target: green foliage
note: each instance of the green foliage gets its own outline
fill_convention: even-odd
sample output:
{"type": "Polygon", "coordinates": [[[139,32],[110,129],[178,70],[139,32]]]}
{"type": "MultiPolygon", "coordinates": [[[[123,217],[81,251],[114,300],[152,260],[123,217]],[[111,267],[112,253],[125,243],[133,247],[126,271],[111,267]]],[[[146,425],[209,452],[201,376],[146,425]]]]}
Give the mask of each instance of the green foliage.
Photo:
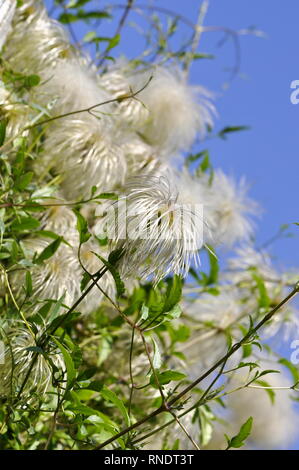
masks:
{"type": "MultiPolygon", "coordinates": [[[[186,376],[186,375],[180,372],[172,371],[173,370],[169,370],[157,374],[157,378],[160,385],[164,385],[168,384],[172,381],[180,381],[187,377],[186,376]]],[[[155,380],[155,376],[152,374],[150,378],[150,383],[152,387],[157,388],[157,385],[155,380]]]]}
{"type": "Polygon", "coordinates": [[[57,237],[54,241],[49,244],[40,254],[36,259],[35,261],[37,264],[41,263],[46,260],[53,256],[55,252],[56,252],[60,245],[62,240],[62,237],[57,237]]]}
{"type": "Polygon", "coordinates": [[[104,399],[108,401],[113,403],[118,409],[121,413],[124,419],[127,426],[130,426],[130,418],[128,414],[127,410],[123,402],[117,396],[114,392],[105,387],[103,387],[102,391],[101,389],[101,394],[104,399]]]}
{"type": "Polygon", "coordinates": [[[0,123],[0,146],[2,146],[3,145],[5,141],[6,131],[7,122],[5,120],[1,120],[0,123]]]}
{"type": "Polygon", "coordinates": [[[239,448],[243,446],[244,446],[246,440],[249,436],[251,432],[253,422],[253,418],[251,416],[241,427],[239,433],[231,439],[226,436],[227,440],[227,450],[231,448],[239,448]]]}
{"type": "Polygon", "coordinates": [[[121,279],[120,275],[117,270],[114,264],[114,260],[112,255],[109,257],[108,261],[106,260],[97,253],[93,253],[103,262],[104,265],[109,271],[113,277],[116,286],[117,292],[117,296],[120,297],[124,294],[125,290],[125,287],[123,282],[121,279]]]}
{"type": "MultiPolygon", "coordinates": [[[[79,10],[75,13],[62,13],[59,17],[60,22],[64,24],[66,24],[76,22],[82,20],[87,21],[93,19],[97,19],[110,18],[110,16],[107,12],[103,11],[90,11],[86,12],[82,10],[78,9],[79,10]]],[[[73,8],[75,8],[79,6],[77,3],[73,8]]]]}
{"type": "Polygon", "coordinates": [[[81,213],[77,211],[74,211],[76,215],[77,219],[77,229],[79,233],[80,237],[80,242],[81,244],[86,242],[90,238],[90,234],[88,231],[88,226],[87,222],[81,213]]]}
{"type": "MultiPolygon", "coordinates": [[[[200,312],[191,318],[186,308],[186,302],[195,303],[204,293],[211,301],[221,297],[224,286],[219,260],[213,247],[206,245],[203,250],[206,260],[199,270],[192,265],[186,282],[179,275],[170,275],[156,285],[150,280],[143,282],[136,278],[132,283],[122,278],[120,264],[124,249],[113,249],[107,238],[97,238],[92,229],[99,218],[96,208],[118,199],[119,186],[103,192],[95,186],[87,189],[88,198],[65,202],[61,196],[64,177],[51,165],[41,168],[40,163],[45,153],[44,143],[48,133],[63,120],[52,111],[56,100],[43,105],[36,101],[45,79],[30,69],[25,73],[12,70],[4,54],[0,59],[1,86],[11,99],[9,106],[0,105],[0,338],[5,344],[5,365],[0,364],[0,448],[22,450],[49,449],[94,449],[113,437],[112,448],[131,449],[142,447],[147,433],[162,427],[160,442],[168,449],[186,448],[182,438],[167,440],[167,429],[173,435],[173,426],[165,426],[167,414],[164,399],[171,404],[171,412],[178,416],[189,408],[187,430],[196,428],[196,443],[205,448],[211,441],[219,407],[225,408],[225,400],[234,374],[248,373],[244,388],[254,385],[264,388],[271,401],[275,405],[275,392],[263,378],[277,370],[260,370],[258,358],[265,348],[254,327],[266,312],[276,305],[279,297],[256,267],[246,270],[247,277],[230,286],[240,288],[240,315],[235,316],[220,307],[214,319],[202,319],[200,312]],[[208,342],[204,349],[196,348],[206,333],[216,351],[220,340],[223,355],[239,350],[235,347],[243,336],[247,340],[240,343],[241,358],[231,364],[227,361],[218,379],[210,385],[192,384],[188,375],[190,364],[202,372],[205,355],[212,356],[208,342]],[[75,236],[62,232],[55,222],[55,213],[60,210],[67,221],[75,216],[75,236]],[[66,289],[52,290],[53,277],[48,274],[51,268],[60,280],[68,276],[71,280],[66,289]],[[90,292],[96,292],[98,298],[91,314],[84,313],[84,302],[88,304],[90,292]],[[59,258],[70,252],[70,260],[61,276],[59,258]],[[88,268],[91,254],[101,266],[96,272],[88,268]],[[256,300],[257,309],[246,310],[247,298],[256,300]],[[95,241],[94,247],[85,259],[81,252],[95,241]],[[141,425],[119,437],[120,432],[136,423],[141,425]],[[18,123],[16,134],[11,131],[20,115],[24,122],[18,123]],[[41,248],[33,243],[40,239],[48,241],[41,248]],[[157,409],[164,411],[146,421],[157,409]],[[73,291],[77,294],[74,303],[69,300],[73,291]],[[52,215],[54,222],[49,228],[47,221],[52,215]],[[51,199],[58,194],[60,198],[53,204],[51,199]],[[73,247],[74,238],[80,242],[73,247]],[[185,395],[184,387],[190,387],[185,395]]],[[[122,25],[113,19],[114,9],[95,10],[90,0],[56,0],[57,19],[73,33],[78,23],[84,23],[84,37],[75,42],[88,48],[95,66],[100,65],[100,73],[104,73],[107,61],[124,38],[122,25]],[[98,34],[100,24],[110,20],[113,27],[106,37],[98,34]]],[[[156,64],[163,65],[173,61],[185,71],[193,61],[214,58],[211,54],[193,49],[194,31],[186,42],[179,39],[182,22],[180,15],[164,16],[149,14],[149,30],[141,31],[146,46],[141,56],[128,62],[136,73],[149,66],[154,58],[156,64]]],[[[207,177],[211,184],[213,177],[213,162],[209,150],[204,145],[203,150],[186,155],[185,169],[192,170],[194,177],[207,177]]],[[[227,449],[242,447],[251,432],[252,418],[248,418],[236,436],[228,439],[227,449]]],[[[279,363],[291,373],[295,386],[299,381],[298,368],[286,359],[279,359],[279,363]]],[[[247,126],[226,126],[215,135],[225,140],[231,133],[247,130],[247,126]]],[[[112,106],[126,104],[122,95],[109,108],[109,118],[121,114],[112,106]]],[[[280,234],[287,229],[281,226],[280,234]]],[[[209,128],[208,137],[213,137],[209,128]]]]}

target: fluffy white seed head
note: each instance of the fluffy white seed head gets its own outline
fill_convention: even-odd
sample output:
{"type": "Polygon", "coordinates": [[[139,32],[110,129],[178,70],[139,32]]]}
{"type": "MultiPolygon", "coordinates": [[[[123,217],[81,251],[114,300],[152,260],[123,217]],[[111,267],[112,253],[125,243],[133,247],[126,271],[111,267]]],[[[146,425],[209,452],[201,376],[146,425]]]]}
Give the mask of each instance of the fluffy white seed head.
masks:
{"type": "MultiPolygon", "coordinates": [[[[108,238],[112,241],[112,246],[123,249],[123,255],[120,262],[120,269],[124,277],[135,277],[147,278],[152,275],[157,281],[170,273],[187,275],[192,260],[198,263],[198,251],[202,246],[202,213],[200,205],[196,206],[184,203],[169,176],[153,176],[149,175],[132,178],[125,187],[124,194],[118,201],[109,207],[107,216],[103,219],[106,225],[108,238]]],[[[96,226],[95,230],[103,230],[103,221],[96,226]]]]}
{"type": "MultiPolygon", "coordinates": [[[[136,95],[136,98],[131,98],[114,103],[113,107],[116,118],[117,125],[121,128],[139,128],[148,118],[149,114],[148,110],[139,99],[139,95],[136,95]]],[[[124,69],[122,67],[113,69],[102,75],[99,79],[99,86],[103,89],[109,92],[110,95],[114,98],[119,98],[136,92],[143,87],[140,85],[138,89],[130,76],[127,77],[124,69]]]]}
{"type": "Polygon", "coordinates": [[[257,204],[247,197],[247,187],[243,179],[238,185],[232,178],[230,178],[219,169],[214,172],[212,183],[209,188],[209,205],[212,211],[212,218],[210,221],[210,229],[212,233],[212,238],[211,242],[215,244],[223,244],[230,247],[237,242],[248,239],[252,233],[252,223],[247,215],[257,213],[257,204]]]}
{"type": "Polygon", "coordinates": [[[17,6],[14,17],[13,24],[14,22],[14,27],[19,25],[19,23],[26,22],[28,26],[32,21],[40,17],[46,18],[48,15],[43,0],[22,0],[22,2],[17,2],[17,6]]]}
{"type": "Polygon", "coordinates": [[[187,317],[192,319],[192,325],[198,325],[193,334],[187,342],[183,344],[180,348],[184,354],[189,365],[191,374],[194,378],[213,364],[227,351],[227,337],[226,330],[239,320],[243,315],[246,317],[245,307],[241,305],[241,298],[237,289],[232,288],[228,289],[221,289],[218,295],[214,295],[207,293],[199,294],[195,292],[183,303],[183,310],[187,317]]]}
{"type": "MultiPolygon", "coordinates": [[[[234,257],[228,259],[228,267],[220,273],[220,278],[222,282],[226,283],[228,289],[232,285],[237,286],[240,292],[246,300],[246,308],[253,313],[260,311],[260,298],[258,281],[262,282],[269,300],[269,308],[279,304],[287,295],[289,290],[289,286],[294,285],[298,278],[298,272],[281,274],[273,265],[270,255],[263,250],[257,250],[252,244],[244,244],[236,249],[234,257]]],[[[263,330],[263,337],[265,338],[276,337],[277,341],[288,340],[295,335],[298,330],[298,315],[296,303],[288,303],[281,308],[279,315],[275,315],[263,330]]]]}
{"type": "Polygon", "coordinates": [[[219,169],[215,170],[212,179],[209,174],[193,175],[187,169],[183,169],[182,171],[176,174],[176,181],[185,200],[191,203],[202,203],[204,212],[205,222],[205,235],[207,240],[212,244],[216,245],[221,243],[230,246],[237,241],[248,237],[252,228],[250,222],[246,216],[247,212],[253,211],[254,203],[246,197],[246,189],[242,181],[239,187],[233,180],[229,178],[219,169]]]}
{"type": "Polygon", "coordinates": [[[258,251],[252,244],[243,244],[235,250],[235,256],[228,260],[228,276],[236,283],[241,283],[252,279],[252,269],[256,268],[260,276],[264,278],[265,281],[273,281],[278,279],[278,275],[273,266],[269,254],[261,250],[258,251]]]}
{"type": "Polygon", "coordinates": [[[239,186],[233,179],[227,177],[221,170],[217,169],[213,174],[212,180],[209,174],[193,175],[186,168],[181,171],[174,173],[176,183],[182,198],[186,203],[203,205],[204,221],[204,240],[213,245],[223,244],[229,247],[241,240],[248,238],[252,232],[252,225],[248,215],[255,212],[256,207],[255,203],[246,196],[246,185],[241,181],[239,186]]]}
{"type": "MultiPolygon", "coordinates": [[[[55,64],[43,71],[43,81],[39,88],[40,100],[45,104],[54,101],[54,108],[55,114],[59,114],[77,111],[98,105],[112,98],[110,94],[102,90],[98,85],[97,80],[97,75],[93,65],[86,59],[81,57],[66,60],[62,59],[55,64]]],[[[108,118],[108,113],[112,112],[112,106],[105,105],[94,109],[93,112],[98,113],[102,120],[105,120],[105,125],[112,124],[108,118]],[[100,113],[106,113],[106,115],[100,113]]],[[[83,113],[77,116],[82,117],[83,113]]]]}
{"type": "Polygon", "coordinates": [[[251,243],[246,243],[236,248],[233,257],[229,258],[227,262],[227,268],[220,273],[221,280],[237,285],[242,289],[246,289],[251,290],[253,285],[256,285],[255,275],[256,276],[260,277],[263,281],[268,294],[273,298],[275,298],[278,292],[281,292],[280,276],[274,268],[269,254],[261,250],[258,251],[251,243]]]}
{"type": "Polygon", "coordinates": [[[57,235],[65,237],[68,241],[77,245],[79,241],[78,233],[76,227],[77,219],[75,214],[69,205],[68,205],[66,200],[59,195],[56,197],[41,200],[41,204],[47,205],[47,210],[42,214],[41,219],[41,230],[51,231],[57,234],[57,235]]]}
{"type": "MultiPolygon", "coordinates": [[[[85,299],[81,303],[79,308],[82,313],[87,314],[96,311],[100,306],[103,299],[107,298],[106,295],[115,301],[116,290],[114,280],[110,272],[106,272],[102,278],[97,282],[97,286],[93,288],[85,299]]],[[[108,259],[109,254],[106,247],[99,247],[99,245],[94,238],[90,238],[87,242],[82,245],[80,251],[80,259],[85,271],[92,275],[96,273],[105,266],[96,254],[100,254],[101,258],[108,259]]]]}
{"type": "Polygon", "coordinates": [[[11,25],[15,10],[16,6],[16,1],[14,0],[0,0],[0,50],[1,50],[11,29],[11,25]]]}
{"type": "Polygon", "coordinates": [[[161,162],[157,157],[155,150],[141,139],[135,135],[129,134],[124,134],[124,140],[120,141],[120,145],[124,154],[127,163],[128,171],[128,175],[132,176],[140,172],[144,173],[153,173],[161,166],[161,162]]]}
{"type": "MultiPolygon", "coordinates": [[[[42,301],[49,299],[58,300],[64,296],[64,305],[71,306],[80,295],[80,282],[82,274],[77,258],[72,248],[62,242],[55,254],[41,264],[36,265],[31,271],[33,288],[33,295],[35,299],[42,301]]],[[[54,240],[46,238],[28,238],[23,241],[22,245],[27,257],[31,260],[36,252],[37,256],[54,240]]],[[[18,296],[23,296],[23,290],[25,275],[22,271],[16,271],[11,280],[11,284],[15,286],[18,296]]],[[[36,308],[39,307],[37,303],[36,308]]]]}
{"type": "Polygon", "coordinates": [[[40,73],[48,67],[53,67],[61,58],[68,59],[74,57],[75,53],[62,26],[54,20],[49,18],[43,8],[32,6],[28,6],[28,8],[17,13],[16,21],[14,21],[12,34],[10,35],[5,48],[5,58],[9,61],[10,65],[14,70],[24,74],[40,73]],[[34,43],[34,50],[31,48],[34,43]]]}
{"type": "Polygon", "coordinates": [[[36,162],[37,168],[41,169],[46,172],[53,167],[63,177],[62,185],[64,194],[69,200],[89,196],[92,186],[96,186],[102,191],[112,190],[114,186],[123,183],[126,175],[126,160],[121,147],[117,143],[118,139],[112,116],[105,114],[111,112],[111,107],[106,106],[94,108],[88,113],[87,109],[107,101],[112,98],[98,87],[95,71],[85,63],[74,60],[69,61],[61,60],[53,67],[49,68],[44,84],[39,87],[40,100],[45,104],[54,101],[54,114],[74,113],[73,115],[54,121],[47,133],[44,148],[43,157],[36,162]],[[86,111],[78,113],[81,109],[86,111]]]}
{"type": "Polygon", "coordinates": [[[172,171],[173,177],[174,178],[182,199],[188,204],[194,205],[197,204],[202,204],[204,216],[204,224],[203,228],[205,240],[211,240],[213,236],[212,232],[215,208],[211,200],[209,185],[209,176],[204,174],[200,176],[194,175],[189,172],[186,167],[179,171],[172,171]]]}
{"type": "Polygon", "coordinates": [[[102,120],[95,117],[86,115],[82,116],[77,116],[63,119],[52,128],[45,141],[43,158],[37,164],[47,168],[54,168],[58,173],[62,175],[62,189],[65,196],[68,200],[73,200],[79,197],[90,197],[92,186],[97,186],[99,191],[109,191],[113,190],[115,186],[123,183],[126,175],[126,161],[121,148],[115,142],[114,135],[103,125],[102,120]]]}
{"type": "MultiPolygon", "coordinates": [[[[19,389],[23,384],[35,352],[29,349],[37,346],[37,342],[45,328],[40,327],[37,333],[34,336],[20,321],[15,325],[7,325],[1,328],[1,339],[5,346],[0,353],[0,397],[7,397],[13,392],[19,389]]],[[[49,362],[43,354],[38,354],[37,359],[30,374],[29,379],[24,387],[24,392],[31,396],[33,392],[37,394],[45,393],[49,390],[52,380],[52,368],[49,362]]],[[[49,346],[49,358],[62,375],[65,371],[65,365],[62,355],[54,343],[50,341],[49,346]]]]}
{"type": "Polygon", "coordinates": [[[145,104],[149,112],[149,116],[147,120],[140,130],[147,142],[168,153],[179,151],[187,151],[192,145],[197,137],[203,137],[206,132],[207,126],[213,127],[213,115],[215,111],[214,107],[211,102],[211,94],[202,87],[197,87],[189,85],[183,75],[177,71],[160,67],[157,68],[148,72],[141,74],[136,74],[135,80],[136,84],[134,88],[139,88],[142,83],[146,83],[149,77],[153,74],[153,79],[145,89],[138,96],[141,101],[145,104]]]}

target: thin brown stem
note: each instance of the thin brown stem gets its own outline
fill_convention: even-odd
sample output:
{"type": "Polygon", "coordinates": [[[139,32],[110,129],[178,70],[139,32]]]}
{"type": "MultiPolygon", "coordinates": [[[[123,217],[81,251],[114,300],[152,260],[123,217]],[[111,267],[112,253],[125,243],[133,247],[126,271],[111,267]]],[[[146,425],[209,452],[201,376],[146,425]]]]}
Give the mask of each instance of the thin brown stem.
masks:
{"type": "Polygon", "coordinates": [[[98,103],[89,107],[78,110],[68,112],[63,114],[57,115],[40,122],[38,122],[32,125],[25,127],[24,130],[28,130],[41,125],[47,124],[55,120],[83,113],[89,113],[98,107],[102,106],[116,102],[120,103],[121,102],[128,99],[134,98],[145,89],[148,85],[152,78],[151,76],[146,83],[140,89],[135,92],[128,93],[123,95],[116,98],[110,99],[100,103],[98,103]]]}
{"type": "Polygon", "coordinates": [[[199,446],[197,444],[189,433],[185,426],[184,426],[176,415],[173,411],[170,411],[170,413],[173,417],[179,426],[185,434],[192,444],[196,450],[200,450],[199,446]]]}

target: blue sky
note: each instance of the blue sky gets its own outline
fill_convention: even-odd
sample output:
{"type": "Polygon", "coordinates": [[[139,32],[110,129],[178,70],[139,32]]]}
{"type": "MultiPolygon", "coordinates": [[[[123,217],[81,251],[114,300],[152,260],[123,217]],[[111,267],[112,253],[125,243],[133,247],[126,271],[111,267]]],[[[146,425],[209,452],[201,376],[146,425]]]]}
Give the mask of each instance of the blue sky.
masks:
{"type": "MultiPolygon", "coordinates": [[[[207,25],[221,25],[237,30],[254,25],[265,32],[267,38],[259,38],[252,36],[244,36],[240,38],[241,54],[240,78],[235,79],[228,90],[219,97],[217,104],[221,121],[226,125],[249,125],[252,130],[233,135],[225,142],[217,141],[211,145],[215,163],[236,175],[245,175],[252,185],[251,194],[260,203],[264,210],[258,225],[257,238],[260,243],[272,236],[282,224],[298,221],[298,179],[299,163],[297,151],[298,126],[299,122],[299,105],[292,105],[290,101],[290,82],[299,77],[298,64],[298,25],[299,3],[295,0],[284,2],[277,0],[245,0],[241,1],[229,0],[211,0],[210,7],[206,20],[207,25]]],[[[192,77],[202,80],[206,85],[215,90],[222,72],[221,65],[230,64],[233,58],[232,47],[226,46],[217,51],[221,64],[217,67],[216,62],[194,67],[192,77]]],[[[298,230],[296,226],[292,230],[296,238],[279,240],[271,248],[279,264],[298,266],[298,230]]],[[[202,48],[208,51],[216,42],[215,33],[206,33],[202,43],[202,48]]],[[[194,2],[187,0],[183,3],[190,8],[194,2]]]]}

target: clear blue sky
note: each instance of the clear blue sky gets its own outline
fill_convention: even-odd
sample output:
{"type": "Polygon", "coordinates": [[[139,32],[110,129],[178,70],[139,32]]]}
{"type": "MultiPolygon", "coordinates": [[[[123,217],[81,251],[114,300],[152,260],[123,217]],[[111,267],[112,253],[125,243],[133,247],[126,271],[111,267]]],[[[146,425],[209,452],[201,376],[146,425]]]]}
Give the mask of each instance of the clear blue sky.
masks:
{"type": "MultiPolygon", "coordinates": [[[[240,38],[241,52],[241,62],[240,71],[243,78],[237,78],[226,92],[219,97],[218,102],[221,123],[228,125],[250,125],[252,130],[233,135],[225,142],[218,141],[212,144],[214,161],[236,175],[245,175],[252,184],[251,195],[260,202],[264,210],[258,226],[257,238],[261,242],[270,237],[283,224],[299,221],[298,205],[299,195],[298,183],[299,163],[298,155],[299,121],[299,105],[295,106],[290,103],[290,82],[299,77],[298,60],[299,28],[298,30],[299,2],[295,0],[284,2],[277,0],[225,0],[211,0],[209,12],[206,19],[207,25],[222,25],[236,30],[253,26],[264,31],[268,35],[265,39],[252,36],[244,36],[240,38]]],[[[217,67],[217,61],[210,61],[197,65],[193,70],[192,78],[201,80],[208,86],[217,91],[217,86],[223,79],[222,67],[231,64],[233,59],[233,49],[227,45],[215,51],[220,58],[217,67]]],[[[295,238],[278,241],[272,247],[273,254],[279,259],[278,263],[289,265],[298,266],[299,262],[298,229],[294,227],[295,238]]],[[[209,51],[217,42],[216,33],[206,33],[202,43],[202,49],[209,51]]],[[[192,0],[184,0],[185,12],[189,14],[194,3],[192,0]]],[[[166,3],[180,4],[180,1],[166,3]]]]}
{"type": "MultiPolygon", "coordinates": [[[[226,126],[250,125],[250,130],[230,135],[226,142],[219,139],[203,143],[202,147],[210,149],[212,160],[215,166],[220,166],[227,172],[237,177],[245,175],[251,186],[250,195],[260,203],[264,211],[257,223],[257,243],[261,244],[273,236],[282,224],[292,224],[299,221],[298,205],[299,201],[299,157],[298,153],[299,133],[299,105],[292,105],[290,101],[290,83],[299,78],[299,30],[298,26],[299,12],[299,0],[210,0],[210,6],[205,21],[206,26],[220,26],[238,30],[254,26],[265,33],[266,37],[262,38],[249,35],[240,37],[241,60],[239,74],[231,83],[228,89],[224,90],[222,86],[229,78],[228,68],[234,65],[235,53],[231,39],[219,48],[219,42],[223,37],[223,33],[211,32],[203,34],[199,51],[214,54],[217,60],[199,60],[192,66],[190,79],[193,83],[204,85],[217,95],[216,104],[219,114],[217,122],[217,131],[226,126]]],[[[283,267],[299,267],[299,227],[292,226],[291,231],[294,236],[276,241],[270,248],[277,265],[283,267]]],[[[151,0],[150,4],[172,9],[195,23],[200,1],[190,0],[151,0]]],[[[115,54],[124,54],[132,58],[143,49],[142,39],[128,26],[123,29],[121,44],[115,50],[115,54]]],[[[117,23],[105,21],[105,25],[99,27],[98,34],[104,36],[113,36],[117,23]]],[[[142,26],[146,23],[135,13],[131,13],[129,19],[142,26]]],[[[79,36],[88,30],[81,25],[73,25],[79,36]]],[[[102,9],[107,2],[94,0],[94,7],[102,9]]],[[[147,0],[136,0],[136,4],[146,4],[147,0]]],[[[53,7],[54,0],[47,0],[46,4],[53,7]]],[[[182,34],[185,35],[190,30],[182,28],[182,34]]],[[[125,4],[125,0],[121,2],[111,0],[111,3],[121,3],[125,4]]],[[[285,355],[289,358],[290,351],[286,350],[285,355]]]]}

